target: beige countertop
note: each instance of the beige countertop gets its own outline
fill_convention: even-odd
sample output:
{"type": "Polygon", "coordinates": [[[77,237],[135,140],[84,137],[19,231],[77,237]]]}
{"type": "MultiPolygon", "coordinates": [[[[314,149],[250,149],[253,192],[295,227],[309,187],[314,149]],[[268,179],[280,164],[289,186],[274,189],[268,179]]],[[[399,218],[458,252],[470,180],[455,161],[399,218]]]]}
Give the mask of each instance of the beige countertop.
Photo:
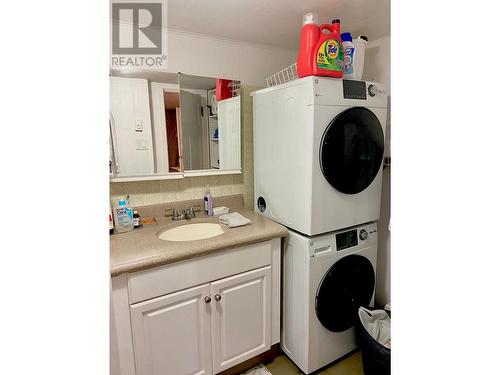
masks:
{"type": "Polygon", "coordinates": [[[224,228],[224,233],[215,237],[201,240],[181,242],[175,242],[160,240],[157,235],[162,231],[184,224],[200,222],[218,222],[218,217],[209,217],[202,214],[191,220],[181,220],[175,222],[168,218],[157,218],[157,225],[151,225],[125,233],[110,235],[110,265],[111,275],[115,276],[123,273],[132,272],[192,258],[203,255],[241,246],[281,237],[286,237],[288,232],[285,227],[266,218],[262,215],[243,208],[239,208],[230,212],[236,211],[251,220],[253,224],[235,228],[224,228]]]}

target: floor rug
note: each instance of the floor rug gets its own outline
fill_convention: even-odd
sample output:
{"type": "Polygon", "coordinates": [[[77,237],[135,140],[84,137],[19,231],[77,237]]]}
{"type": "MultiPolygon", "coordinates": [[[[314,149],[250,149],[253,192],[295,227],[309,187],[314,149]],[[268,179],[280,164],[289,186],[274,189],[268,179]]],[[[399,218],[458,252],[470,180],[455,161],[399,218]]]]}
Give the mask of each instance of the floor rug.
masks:
{"type": "Polygon", "coordinates": [[[272,375],[268,370],[263,364],[261,364],[257,366],[239,375],[272,375]]]}

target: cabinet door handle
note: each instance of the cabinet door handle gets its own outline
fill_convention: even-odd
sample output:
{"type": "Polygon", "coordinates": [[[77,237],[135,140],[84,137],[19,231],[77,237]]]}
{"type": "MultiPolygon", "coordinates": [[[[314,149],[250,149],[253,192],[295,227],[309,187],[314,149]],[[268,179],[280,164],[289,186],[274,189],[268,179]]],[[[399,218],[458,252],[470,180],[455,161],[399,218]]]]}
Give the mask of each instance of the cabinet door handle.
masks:
{"type": "Polygon", "coordinates": [[[211,297],[209,296],[205,296],[204,299],[205,303],[210,303],[211,301],[211,297]]]}
{"type": "Polygon", "coordinates": [[[219,294],[215,294],[215,299],[216,301],[220,301],[221,300],[221,296],[219,294]]]}

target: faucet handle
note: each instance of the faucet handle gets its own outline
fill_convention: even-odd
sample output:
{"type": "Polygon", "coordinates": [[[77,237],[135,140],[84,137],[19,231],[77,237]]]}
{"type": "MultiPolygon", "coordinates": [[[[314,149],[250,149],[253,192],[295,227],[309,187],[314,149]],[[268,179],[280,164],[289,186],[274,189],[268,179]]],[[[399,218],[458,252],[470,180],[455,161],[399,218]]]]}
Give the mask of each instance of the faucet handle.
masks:
{"type": "Polygon", "coordinates": [[[199,205],[194,205],[196,206],[192,206],[190,209],[193,213],[197,212],[201,212],[201,206],[199,205]]]}
{"type": "Polygon", "coordinates": [[[172,220],[177,220],[179,218],[179,214],[177,210],[175,209],[166,209],[165,212],[165,216],[168,217],[172,217],[172,220]],[[171,215],[166,213],[170,211],[172,211],[171,215]]]}
{"type": "Polygon", "coordinates": [[[194,207],[190,207],[192,208],[187,208],[185,211],[185,215],[186,219],[190,219],[194,217],[195,217],[195,212],[197,212],[194,207]]]}

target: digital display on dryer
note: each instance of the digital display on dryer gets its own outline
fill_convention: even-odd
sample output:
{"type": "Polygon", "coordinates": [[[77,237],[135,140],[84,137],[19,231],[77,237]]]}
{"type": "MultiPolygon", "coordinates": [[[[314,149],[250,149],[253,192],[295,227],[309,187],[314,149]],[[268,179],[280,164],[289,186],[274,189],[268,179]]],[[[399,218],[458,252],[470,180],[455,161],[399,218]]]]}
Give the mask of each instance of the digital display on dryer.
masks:
{"type": "Polygon", "coordinates": [[[358,245],[358,241],[357,230],[351,230],[351,231],[340,233],[335,235],[336,239],[336,245],[337,251],[338,251],[358,245]]]}
{"type": "Polygon", "coordinates": [[[345,99],[355,99],[366,100],[367,96],[366,83],[363,81],[347,80],[343,80],[343,94],[345,99]]]}

